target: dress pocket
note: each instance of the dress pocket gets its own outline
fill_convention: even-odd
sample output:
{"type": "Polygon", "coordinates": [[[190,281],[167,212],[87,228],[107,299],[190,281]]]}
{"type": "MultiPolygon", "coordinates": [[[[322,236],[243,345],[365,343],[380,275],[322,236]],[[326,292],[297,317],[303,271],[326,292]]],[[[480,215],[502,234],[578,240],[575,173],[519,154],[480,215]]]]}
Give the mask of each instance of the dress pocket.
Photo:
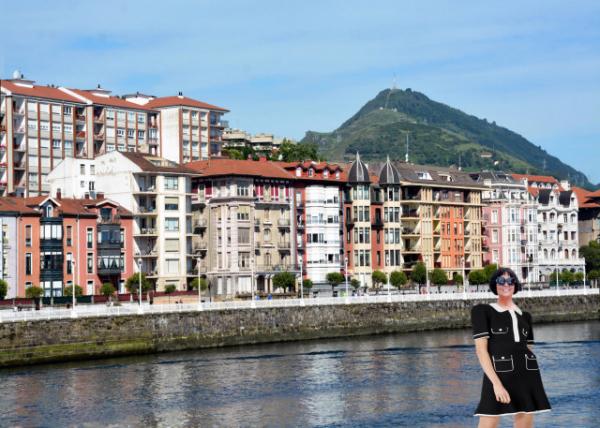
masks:
{"type": "Polygon", "coordinates": [[[509,327],[501,327],[493,328],[492,326],[491,330],[492,334],[496,335],[500,335],[507,334],[509,330],[509,327]]]}
{"type": "Polygon", "coordinates": [[[531,354],[525,354],[525,365],[527,370],[537,371],[539,368],[536,355],[531,354]]]}
{"type": "Polygon", "coordinates": [[[493,366],[494,364],[494,370],[499,373],[504,372],[512,372],[514,369],[514,363],[512,355],[502,355],[497,357],[492,355],[493,366]]]}

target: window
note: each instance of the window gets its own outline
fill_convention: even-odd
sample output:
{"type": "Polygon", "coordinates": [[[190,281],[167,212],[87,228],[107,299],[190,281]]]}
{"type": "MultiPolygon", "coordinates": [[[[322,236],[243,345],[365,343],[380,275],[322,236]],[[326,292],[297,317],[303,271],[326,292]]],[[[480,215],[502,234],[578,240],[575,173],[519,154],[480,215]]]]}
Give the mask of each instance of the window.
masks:
{"type": "Polygon", "coordinates": [[[370,266],[370,250],[355,250],[354,253],[354,258],[355,266],[358,267],[366,267],[370,266]]]}
{"type": "Polygon", "coordinates": [[[82,180],[80,182],[80,188],[85,188],[85,182],[86,181],[82,180]]]}
{"type": "Polygon", "coordinates": [[[80,164],[80,173],[81,175],[85,175],[86,174],[85,169],[85,164],[80,164]]]}
{"type": "Polygon", "coordinates": [[[72,114],[72,107],[70,106],[64,106],[63,108],[63,112],[65,115],[69,115],[72,114]]]}
{"type": "Polygon", "coordinates": [[[143,130],[138,130],[138,139],[144,139],[145,137],[145,131],[143,130]]]}
{"type": "Polygon", "coordinates": [[[62,240],[62,226],[60,225],[45,224],[40,227],[40,239],[45,240],[62,240]]]}
{"type": "Polygon", "coordinates": [[[125,132],[124,128],[117,128],[117,136],[120,137],[124,137],[125,133],[125,132]]]}
{"type": "Polygon", "coordinates": [[[172,176],[165,176],[164,181],[165,179],[165,189],[168,190],[177,190],[178,188],[178,177],[172,176]]]}
{"type": "Polygon", "coordinates": [[[177,218],[166,218],[165,221],[165,230],[168,231],[172,231],[176,232],[179,231],[179,219],[177,218]]]}
{"type": "Polygon", "coordinates": [[[32,227],[31,225],[27,225],[25,231],[25,244],[27,247],[31,247],[32,245],[32,227]]]}
{"type": "Polygon", "coordinates": [[[179,252],[179,239],[175,238],[176,239],[169,238],[165,240],[165,251],[168,252],[179,252]]]}
{"type": "Polygon", "coordinates": [[[90,175],[95,175],[95,165],[90,165],[90,175]]]}
{"type": "Polygon", "coordinates": [[[92,249],[93,247],[93,229],[91,228],[87,228],[86,235],[87,247],[88,249],[92,249]]]}
{"type": "Polygon", "coordinates": [[[244,197],[250,196],[249,195],[249,191],[250,187],[248,183],[239,183],[237,187],[237,196],[244,197]]]}
{"type": "Polygon", "coordinates": [[[249,244],[250,242],[250,229],[248,228],[239,228],[238,231],[238,243],[241,244],[249,244]]]}
{"type": "Polygon", "coordinates": [[[141,114],[138,114],[137,117],[138,123],[142,124],[145,123],[145,115],[141,114]]]}
{"type": "Polygon", "coordinates": [[[87,273],[89,274],[93,274],[93,253],[88,253],[87,256],[87,273]]]}
{"type": "Polygon", "coordinates": [[[179,272],[179,259],[166,259],[165,263],[166,271],[167,274],[178,274],[179,272]]]}
{"type": "Polygon", "coordinates": [[[492,244],[493,242],[495,244],[499,242],[499,237],[498,230],[494,229],[493,231],[492,229],[492,244]]]}
{"type": "Polygon", "coordinates": [[[128,128],[127,133],[128,138],[134,138],[135,134],[135,130],[133,129],[129,129],[128,128]]]}
{"type": "Polygon", "coordinates": [[[52,145],[53,149],[61,149],[62,143],[61,145],[61,140],[57,139],[53,139],[52,141],[52,145]]]}
{"type": "Polygon", "coordinates": [[[25,274],[27,275],[31,275],[32,273],[32,254],[30,253],[26,253],[25,258],[25,274]]]}
{"type": "Polygon", "coordinates": [[[498,211],[496,210],[492,210],[491,217],[491,223],[493,224],[497,224],[498,222],[498,211]]]}
{"type": "Polygon", "coordinates": [[[72,226],[67,226],[66,229],[66,245],[68,246],[72,246],[72,226]]]}
{"type": "Polygon", "coordinates": [[[178,202],[179,202],[177,197],[166,197],[165,200],[165,210],[178,210],[178,202]]]}
{"type": "Polygon", "coordinates": [[[88,184],[88,188],[91,192],[92,191],[95,189],[95,183],[94,181],[90,181],[88,184]]]}

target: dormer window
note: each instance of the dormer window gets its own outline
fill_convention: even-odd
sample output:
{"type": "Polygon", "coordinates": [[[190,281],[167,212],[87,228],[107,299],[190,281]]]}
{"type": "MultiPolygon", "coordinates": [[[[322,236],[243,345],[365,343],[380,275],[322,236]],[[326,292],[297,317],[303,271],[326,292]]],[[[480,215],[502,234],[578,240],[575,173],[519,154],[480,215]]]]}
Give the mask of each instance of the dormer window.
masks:
{"type": "Polygon", "coordinates": [[[432,180],[432,178],[429,172],[423,171],[417,171],[416,174],[418,178],[418,179],[425,180],[432,180]]]}
{"type": "Polygon", "coordinates": [[[315,176],[314,175],[314,170],[313,168],[309,168],[308,172],[308,176],[311,177],[315,176]]]}
{"type": "Polygon", "coordinates": [[[299,177],[302,175],[302,169],[301,167],[297,167],[296,170],[296,176],[299,177]]]}
{"type": "Polygon", "coordinates": [[[439,174],[440,178],[445,181],[450,182],[454,181],[453,180],[452,176],[445,174],[439,174]]]}
{"type": "Polygon", "coordinates": [[[52,206],[48,204],[48,205],[45,206],[43,210],[44,212],[44,216],[47,217],[52,217],[52,206]]]}
{"type": "Polygon", "coordinates": [[[328,178],[329,176],[329,172],[326,168],[323,172],[323,176],[324,178],[328,178]]]}
{"type": "Polygon", "coordinates": [[[335,176],[336,179],[339,179],[340,177],[340,172],[338,171],[336,171],[335,176]]]}

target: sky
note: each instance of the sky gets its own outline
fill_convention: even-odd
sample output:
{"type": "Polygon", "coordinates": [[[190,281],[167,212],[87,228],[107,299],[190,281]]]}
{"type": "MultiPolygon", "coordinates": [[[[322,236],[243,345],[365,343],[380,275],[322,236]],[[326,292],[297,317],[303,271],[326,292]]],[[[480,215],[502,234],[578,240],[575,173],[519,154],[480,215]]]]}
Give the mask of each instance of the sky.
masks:
{"type": "Polygon", "coordinates": [[[381,90],[395,85],[423,92],[431,98],[513,130],[588,175],[593,182],[600,182],[600,4],[596,1],[419,1],[229,1],[171,0],[164,2],[134,1],[0,1],[0,26],[3,36],[0,46],[0,76],[8,79],[16,68],[38,83],[89,89],[99,84],[119,95],[136,91],[161,96],[179,93],[230,109],[229,125],[255,133],[263,131],[301,140],[307,130],[332,131],[381,90]]]}

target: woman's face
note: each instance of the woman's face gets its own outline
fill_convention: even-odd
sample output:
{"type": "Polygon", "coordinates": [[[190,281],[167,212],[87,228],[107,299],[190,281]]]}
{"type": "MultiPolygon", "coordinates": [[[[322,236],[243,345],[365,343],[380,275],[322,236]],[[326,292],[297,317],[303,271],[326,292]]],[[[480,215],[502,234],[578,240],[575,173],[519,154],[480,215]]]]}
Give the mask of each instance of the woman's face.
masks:
{"type": "Polygon", "coordinates": [[[502,276],[498,277],[496,284],[496,288],[498,296],[503,297],[509,297],[513,295],[515,286],[511,276],[508,272],[504,272],[502,276]]]}

